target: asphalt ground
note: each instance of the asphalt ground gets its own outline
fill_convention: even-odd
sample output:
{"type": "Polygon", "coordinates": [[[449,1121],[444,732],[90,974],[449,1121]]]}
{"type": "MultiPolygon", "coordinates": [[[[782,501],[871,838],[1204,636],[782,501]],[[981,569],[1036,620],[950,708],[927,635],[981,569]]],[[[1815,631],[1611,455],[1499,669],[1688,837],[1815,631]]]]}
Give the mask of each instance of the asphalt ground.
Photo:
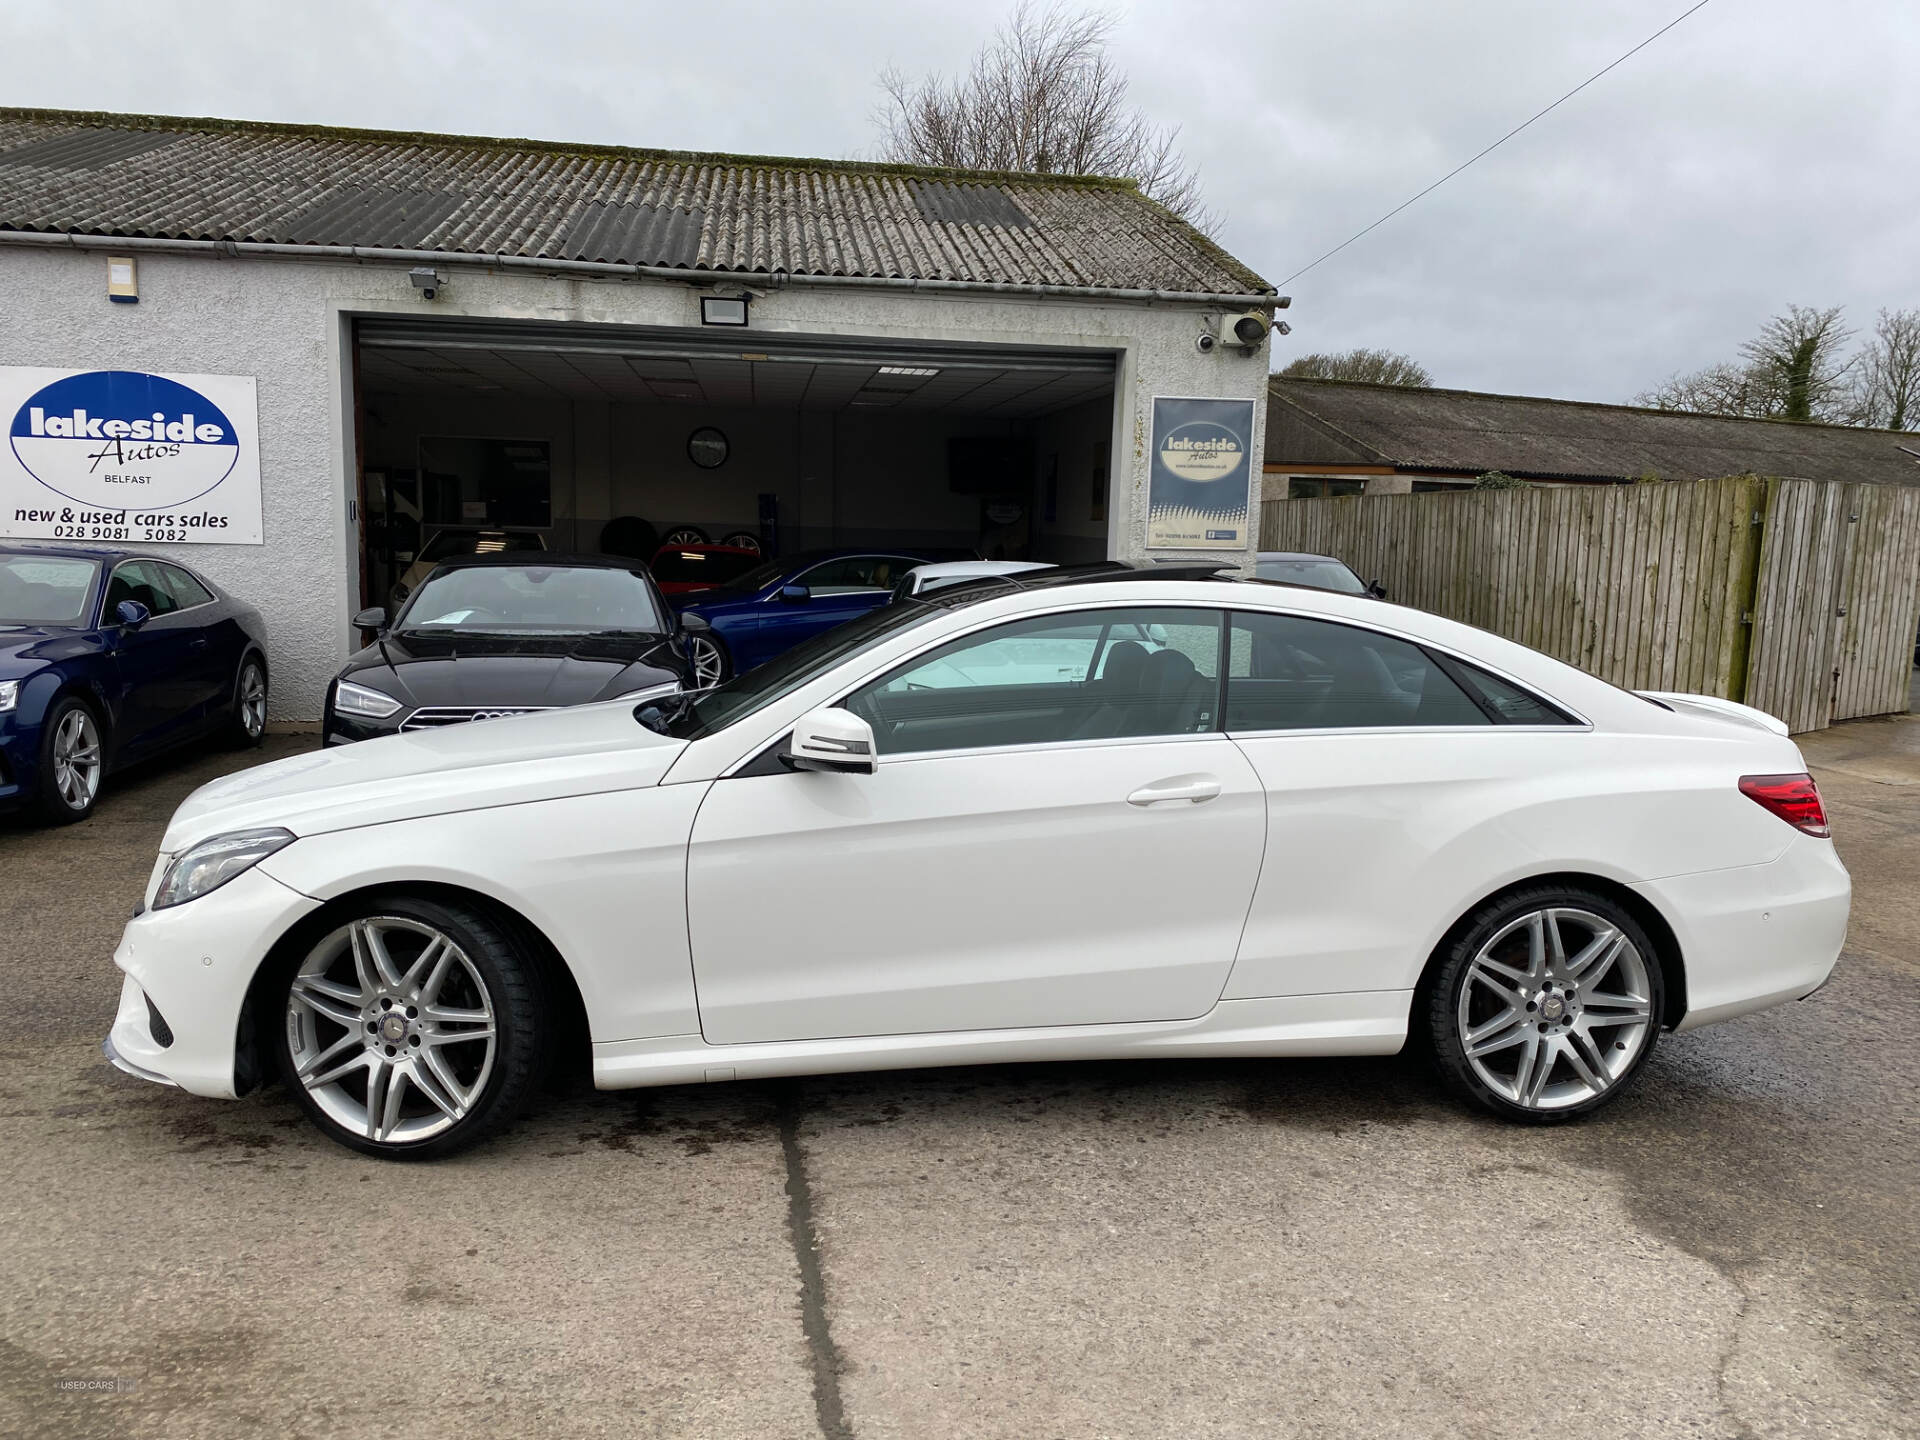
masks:
{"type": "MultiPolygon", "coordinates": [[[[1849,946],[1832,984],[1813,1000],[1664,1042],[1636,1089],[1598,1118],[1562,1129],[1514,1129],[1456,1108],[1412,1059],[1016,1066],[600,1094],[578,1085],[546,1095],[504,1140],[441,1165],[394,1166],[325,1143],[277,1090],[223,1105],[147,1084],[109,1069],[98,1051],[120,987],[109,957],[172,807],[193,787],[243,761],[202,753],[124,778],[86,824],[54,832],[0,823],[0,1434],[24,1436],[1362,1436],[1920,1436],[1920,720],[1857,722],[1806,740],[1857,888],[1849,946]]],[[[305,748],[312,737],[273,737],[267,756],[305,748]]]]}

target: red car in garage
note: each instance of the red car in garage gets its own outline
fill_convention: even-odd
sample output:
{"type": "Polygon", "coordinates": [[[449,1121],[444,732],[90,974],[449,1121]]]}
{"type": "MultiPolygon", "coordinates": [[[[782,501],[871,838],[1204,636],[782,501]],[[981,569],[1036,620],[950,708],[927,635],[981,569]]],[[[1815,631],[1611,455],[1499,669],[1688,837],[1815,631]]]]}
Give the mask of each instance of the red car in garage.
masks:
{"type": "Polygon", "coordinates": [[[655,552],[648,567],[660,590],[667,596],[689,595],[713,589],[745,573],[763,560],[762,554],[746,548],[716,544],[663,545],[655,552]]]}

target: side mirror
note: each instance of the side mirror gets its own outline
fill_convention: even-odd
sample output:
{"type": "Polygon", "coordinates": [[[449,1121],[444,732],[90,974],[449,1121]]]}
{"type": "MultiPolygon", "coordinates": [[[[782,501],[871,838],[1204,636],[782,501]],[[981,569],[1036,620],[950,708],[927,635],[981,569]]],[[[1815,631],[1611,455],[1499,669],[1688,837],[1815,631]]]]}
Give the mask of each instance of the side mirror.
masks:
{"type": "Polygon", "coordinates": [[[877,766],[872,729],[865,720],[845,709],[823,708],[804,715],[795,725],[786,750],[779,757],[790,769],[855,774],[874,774],[877,766]]]}
{"type": "Polygon", "coordinates": [[[1367,583],[1366,592],[1371,597],[1384,600],[1387,596],[1387,590],[1379,580],[1376,579],[1367,583]]]}
{"type": "Polygon", "coordinates": [[[360,630],[385,630],[387,623],[387,613],[383,607],[371,607],[358,612],[353,618],[353,626],[360,630]]]}
{"type": "Polygon", "coordinates": [[[146,605],[137,601],[125,600],[118,603],[115,609],[116,620],[122,625],[131,629],[137,629],[146,623],[151,617],[151,611],[146,605]]]}
{"type": "Polygon", "coordinates": [[[682,613],[678,618],[681,629],[689,633],[696,634],[710,633],[712,628],[708,620],[703,616],[696,613],[682,613]]]}
{"type": "Polygon", "coordinates": [[[799,603],[807,601],[811,598],[811,591],[808,586],[800,584],[789,584],[782,587],[777,593],[777,598],[784,603],[799,603]]]}

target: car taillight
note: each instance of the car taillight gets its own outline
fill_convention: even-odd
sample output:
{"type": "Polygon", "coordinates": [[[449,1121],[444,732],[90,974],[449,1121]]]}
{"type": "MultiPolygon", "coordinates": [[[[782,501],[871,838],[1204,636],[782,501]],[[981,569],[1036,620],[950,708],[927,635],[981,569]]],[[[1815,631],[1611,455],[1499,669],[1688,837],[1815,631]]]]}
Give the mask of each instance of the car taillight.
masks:
{"type": "Polygon", "coordinates": [[[1743,776],[1738,783],[1741,792],[1791,825],[1807,834],[1820,838],[1830,838],[1831,830],[1817,786],[1810,774],[1791,774],[1743,776]]]}

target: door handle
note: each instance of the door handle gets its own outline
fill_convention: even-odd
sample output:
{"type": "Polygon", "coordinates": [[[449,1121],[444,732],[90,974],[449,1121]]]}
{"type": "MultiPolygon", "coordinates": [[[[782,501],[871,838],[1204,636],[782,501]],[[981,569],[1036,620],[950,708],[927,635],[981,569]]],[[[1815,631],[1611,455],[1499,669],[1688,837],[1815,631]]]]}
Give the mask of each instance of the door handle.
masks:
{"type": "Polygon", "coordinates": [[[1148,785],[1135,791],[1127,797],[1127,803],[1140,807],[1175,801],[1186,801],[1197,804],[1216,798],[1222,791],[1221,781],[1211,776],[1182,776],[1148,785]]]}
{"type": "Polygon", "coordinates": [[[188,649],[204,649],[209,643],[206,637],[202,636],[191,639],[188,644],[188,649]]]}

